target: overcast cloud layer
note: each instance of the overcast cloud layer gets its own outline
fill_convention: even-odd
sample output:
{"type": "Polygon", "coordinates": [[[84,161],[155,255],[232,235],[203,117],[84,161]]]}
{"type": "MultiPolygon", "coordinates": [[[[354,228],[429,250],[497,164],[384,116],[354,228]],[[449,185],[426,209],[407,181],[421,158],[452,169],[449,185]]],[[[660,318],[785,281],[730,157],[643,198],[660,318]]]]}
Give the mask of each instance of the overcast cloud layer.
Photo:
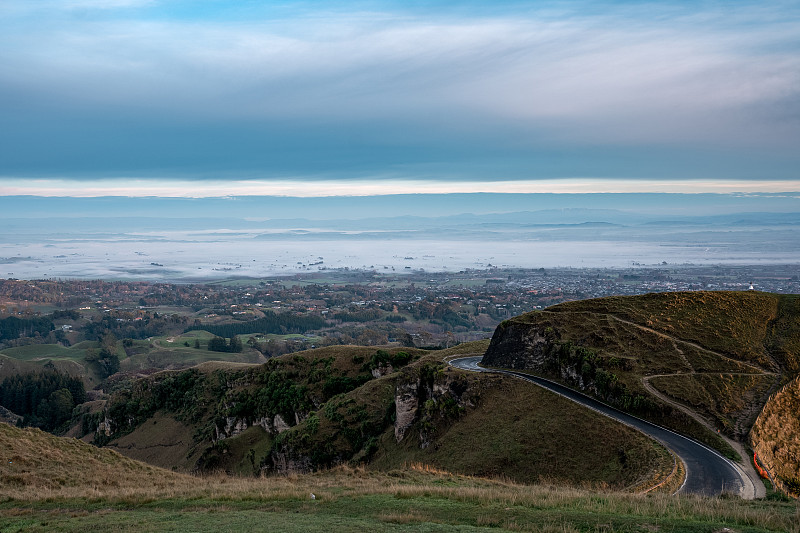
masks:
{"type": "Polygon", "coordinates": [[[796,190],[800,164],[800,7],[799,2],[516,2],[432,3],[352,2],[332,11],[328,2],[190,2],[179,0],[5,0],[0,3],[0,183],[0,194],[31,194],[17,187],[32,178],[86,180],[125,177],[185,180],[311,180],[356,178],[373,180],[500,181],[577,178],[793,181],[786,190],[796,190]]]}

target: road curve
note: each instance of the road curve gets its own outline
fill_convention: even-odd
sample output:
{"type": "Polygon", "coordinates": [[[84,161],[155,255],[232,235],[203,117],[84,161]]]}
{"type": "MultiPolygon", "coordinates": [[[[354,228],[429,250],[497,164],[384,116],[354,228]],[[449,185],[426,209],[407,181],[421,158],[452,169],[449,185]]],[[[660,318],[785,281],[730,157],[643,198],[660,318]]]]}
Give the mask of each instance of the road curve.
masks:
{"type": "Polygon", "coordinates": [[[448,364],[463,370],[502,373],[531,382],[611,418],[637,429],[658,441],[674,452],[683,462],[686,468],[686,480],[677,493],[687,493],[714,496],[724,492],[736,494],[746,499],[753,499],[755,491],[752,481],[734,463],[713,450],[700,443],[669,430],[625,413],[569,388],[549,380],[509,370],[489,370],[478,366],[483,356],[473,356],[453,359],[448,364]]]}

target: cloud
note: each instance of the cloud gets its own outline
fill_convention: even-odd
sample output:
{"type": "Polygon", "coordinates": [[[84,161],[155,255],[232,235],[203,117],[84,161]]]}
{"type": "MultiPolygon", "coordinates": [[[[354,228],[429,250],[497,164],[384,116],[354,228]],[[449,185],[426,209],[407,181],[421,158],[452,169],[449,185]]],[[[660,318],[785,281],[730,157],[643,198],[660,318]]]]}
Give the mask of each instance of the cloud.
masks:
{"type": "Polygon", "coordinates": [[[533,146],[625,145],[700,146],[788,152],[800,132],[800,57],[796,35],[798,9],[791,4],[741,4],[736,8],[688,9],[675,5],[608,5],[588,12],[587,6],[509,13],[509,8],[478,16],[441,10],[422,14],[396,7],[382,11],[279,11],[277,16],[265,6],[249,18],[171,17],[158,10],[160,3],[135,0],[77,0],[60,4],[72,8],[100,8],[108,14],[97,17],[39,14],[0,21],[0,113],[18,117],[21,124],[38,120],[47,135],[69,121],[76,125],[98,119],[149,123],[156,130],[165,122],[192,122],[201,130],[225,125],[306,124],[309,140],[307,158],[314,154],[314,136],[345,129],[356,144],[381,133],[388,143],[408,143],[422,138],[430,145],[459,143],[465,153],[487,150],[515,150],[521,154],[533,146]],[[133,16],[126,7],[147,7],[133,16]]]}
{"type": "Polygon", "coordinates": [[[310,181],[306,180],[266,180],[190,181],[170,179],[83,180],[39,179],[32,180],[4,178],[0,180],[0,196],[85,197],[119,196],[134,197],[185,197],[189,198],[267,196],[308,197],[361,196],[375,196],[405,194],[502,193],[529,193],[671,193],[694,194],[710,193],[729,194],[800,193],[800,180],[770,181],[719,180],[618,180],[584,178],[580,179],[495,181],[399,180],[395,179],[310,181]]]}

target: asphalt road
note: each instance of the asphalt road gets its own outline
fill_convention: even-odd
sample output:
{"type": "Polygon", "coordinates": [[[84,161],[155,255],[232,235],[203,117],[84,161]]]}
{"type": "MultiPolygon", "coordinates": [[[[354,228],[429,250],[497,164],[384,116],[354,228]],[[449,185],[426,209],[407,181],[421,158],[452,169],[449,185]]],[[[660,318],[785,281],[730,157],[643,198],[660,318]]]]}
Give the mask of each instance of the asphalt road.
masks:
{"type": "Polygon", "coordinates": [[[580,393],[552,381],[509,370],[488,370],[478,366],[482,356],[474,356],[451,360],[450,365],[464,370],[501,373],[510,375],[533,383],[627,425],[635,428],[663,444],[681,458],[686,468],[686,481],[677,492],[714,496],[724,492],[735,494],[748,499],[753,498],[754,488],[751,481],[738,469],[734,463],[713,450],[693,440],[651,423],[627,414],[580,393]]]}

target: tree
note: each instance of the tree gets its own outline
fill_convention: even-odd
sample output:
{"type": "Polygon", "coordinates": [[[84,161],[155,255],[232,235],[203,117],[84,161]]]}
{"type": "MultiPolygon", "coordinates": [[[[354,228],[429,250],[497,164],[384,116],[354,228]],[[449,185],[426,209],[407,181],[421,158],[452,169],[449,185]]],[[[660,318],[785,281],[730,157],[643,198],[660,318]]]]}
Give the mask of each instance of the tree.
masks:
{"type": "Polygon", "coordinates": [[[229,348],[229,352],[234,353],[241,353],[243,350],[243,345],[241,341],[238,336],[234,336],[230,339],[229,348]]]}
{"type": "Polygon", "coordinates": [[[224,352],[228,352],[227,347],[225,339],[219,336],[215,336],[209,341],[208,346],[208,351],[224,352]]]}
{"type": "Polygon", "coordinates": [[[65,421],[71,418],[73,408],[75,406],[72,394],[68,389],[64,388],[52,392],[47,399],[41,400],[36,413],[40,419],[44,429],[51,430],[55,428],[65,421]]]}

